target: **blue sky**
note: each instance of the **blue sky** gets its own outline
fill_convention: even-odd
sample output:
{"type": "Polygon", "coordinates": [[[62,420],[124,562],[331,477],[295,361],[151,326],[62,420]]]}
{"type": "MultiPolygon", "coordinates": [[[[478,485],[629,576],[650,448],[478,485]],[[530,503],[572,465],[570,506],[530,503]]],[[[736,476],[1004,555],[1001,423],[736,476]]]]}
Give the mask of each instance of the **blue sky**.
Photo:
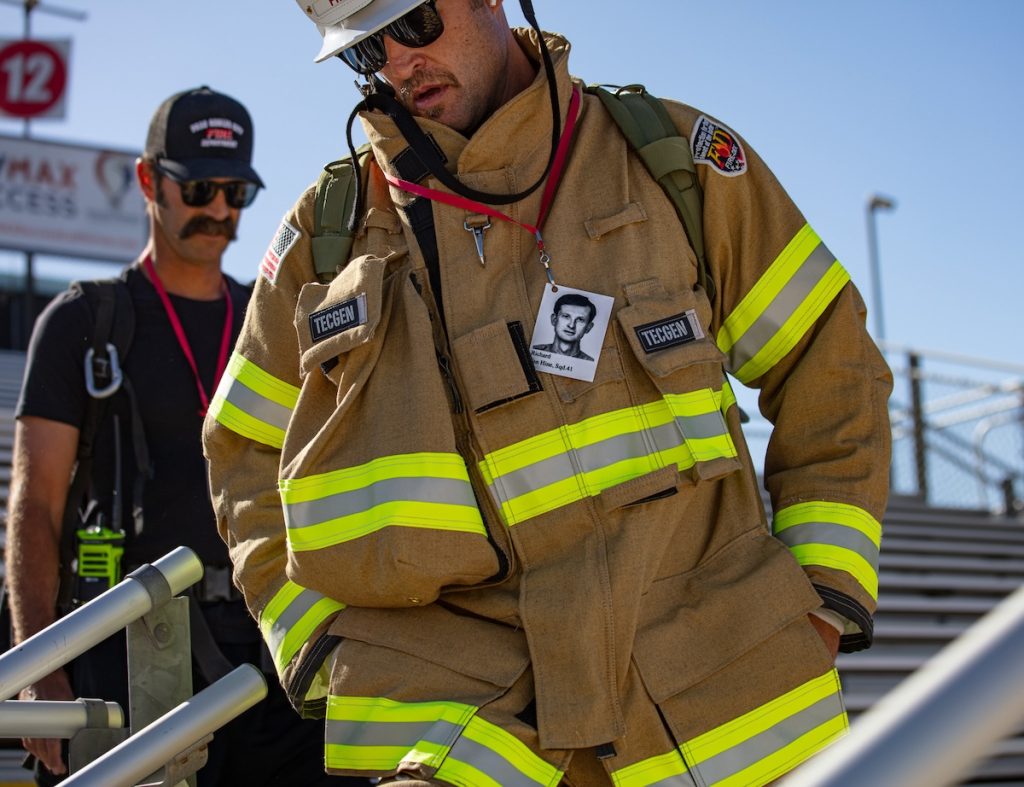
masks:
{"type": "MultiPolygon", "coordinates": [[[[721,6],[677,0],[534,0],[541,24],[573,40],[572,71],[590,82],[643,82],[653,92],[693,104],[735,128],[766,159],[813,225],[852,274],[872,308],[864,209],[871,193],[893,196],[898,208],[878,215],[886,338],[903,344],[1024,364],[1020,341],[1024,262],[1020,236],[1024,158],[1017,151],[1024,124],[1024,3],[1014,0],[900,0],[841,3],[824,0],[738,0],[721,6]]],[[[280,218],[324,163],[345,153],[343,123],[357,97],[349,71],[340,62],[312,63],[320,37],[292,0],[228,3],[221,0],[177,0],[173,3],[52,0],[52,4],[83,9],[89,16],[83,23],[34,12],[33,35],[73,38],[67,119],[32,123],[34,137],[138,150],[153,110],[168,94],[202,83],[234,95],[248,105],[256,124],[255,164],[268,186],[243,218],[239,239],[225,257],[228,272],[251,280],[280,218]]],[[[21,36],[22,11],[1,5],[0,35],[21,36]]],[[[19,255],[0,255],[0,270],[21,270],[19,255]]],[[[0,133],[21,134],[21,123],[0,121],[0,133]]],[[[505,0],[512,20],[522,20],[515,0],[505,0]]],[[[42,258],[40,272],[68,270],[42,258]]],[[[93,275],[97,267],[79,264],[72,275],[93,275]]]]}

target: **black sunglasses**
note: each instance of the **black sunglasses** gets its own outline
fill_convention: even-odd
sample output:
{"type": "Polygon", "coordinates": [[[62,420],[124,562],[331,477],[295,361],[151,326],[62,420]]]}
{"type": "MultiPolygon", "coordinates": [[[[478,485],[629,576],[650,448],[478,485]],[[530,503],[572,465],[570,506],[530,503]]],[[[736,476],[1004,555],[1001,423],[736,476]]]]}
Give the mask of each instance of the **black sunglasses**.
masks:
{"type": "Polygon", "coordinates": [[[237,180],[225,182],[220,182],[209,180],[180,180],[172,173],[161,167],[156,167],[160,172],[178,185],[183,203],[190,207],[202,207],[211,203],[216,197],[218,191],[223,191],[227,205],[233,209],[240,209],[248,207],[253,203],[259,189],[258,185],[249,181],[237,180]]]}
{"type": "Polygon", "coordinates": [[[381,70],[387,64],[387,56],[383,36],[387,35],[400,45],[411,48],[422,48],[435,42],[444,32],[443,22],[436,8],[436,0],[428,0],[380,30],[339,53],[338,57],[359,74],[368,76],[381,70]]]}

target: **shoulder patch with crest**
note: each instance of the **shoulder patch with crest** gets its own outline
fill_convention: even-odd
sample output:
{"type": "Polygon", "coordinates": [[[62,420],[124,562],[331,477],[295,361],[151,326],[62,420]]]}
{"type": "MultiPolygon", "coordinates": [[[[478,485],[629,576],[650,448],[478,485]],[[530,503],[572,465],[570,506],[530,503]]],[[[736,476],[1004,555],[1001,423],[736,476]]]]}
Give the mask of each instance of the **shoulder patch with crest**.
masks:
{"type": "Polygon", "coordinates": [[[729,129],[702,114],[697,120],[690,136],[695,163],[708,165],[724,176],[733,177],[743,174],[747,168],[745,153],[737,136],[729,129]]]}
{"type": "Polygon", "coordinates": [[[283,219],[281,224],[266,251],[260,266],[261,273],[271,284],[275,283],[282,263],[290,250],[301,235],[301,232],[283,219]]]}

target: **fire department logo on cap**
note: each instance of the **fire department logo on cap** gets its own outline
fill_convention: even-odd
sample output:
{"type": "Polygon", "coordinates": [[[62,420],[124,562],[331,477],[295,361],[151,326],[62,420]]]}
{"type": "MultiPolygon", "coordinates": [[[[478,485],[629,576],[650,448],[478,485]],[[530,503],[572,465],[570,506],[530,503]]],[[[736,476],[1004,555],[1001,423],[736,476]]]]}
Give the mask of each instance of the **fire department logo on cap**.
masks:
{"type": "Polygon", "coordinates": [[[245,128],[237,122],[227,118],[215,117],[199,119],[189,125],[189,131],[197,141],[200,148],[214,148],[237,149],[239,145],[239,139],[245,132],[245,128]]]}
{"type": "Polygon", "coordinates": [[[709,165],[725,176],[733,177],[743,174],[747,168],[744,149],[736,136],[731,130],[702,115],[696,121],[690,138],[695,163],[709,165]]]}

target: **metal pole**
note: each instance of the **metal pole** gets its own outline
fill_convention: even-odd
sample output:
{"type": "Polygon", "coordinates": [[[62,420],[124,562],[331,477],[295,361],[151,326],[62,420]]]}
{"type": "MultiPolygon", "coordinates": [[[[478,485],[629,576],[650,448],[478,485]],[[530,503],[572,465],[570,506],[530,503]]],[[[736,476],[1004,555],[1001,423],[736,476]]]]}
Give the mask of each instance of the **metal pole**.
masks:
{"type": "Polygon", "coordinates": [[[68,702],[46,701],[23,701],[7,700],[0,703],[0,737],[11,737],[70,738],[85,728],[118,728],[124,726],[124,716],[122,708],[116,702],[104,702],[97,700],[80,700],[68,702]]]}
{"type": "Polygon", "coordinates": [[[885,341],[884,315],[883,311],[881,277],[875,216],[876,211],[880,209],[891,210],[895,208],[895,203],[892,199],[875,194],[871,197],[867,205],[867,228],[869,244],[869,256],[873,295],[872,295],[876,340],[885,341]]]}
{"type": "Polygon", "coordinates": [[[926,436],[926,427],[923,404],[922,380],[920,370],[920,357],[915,353],[909,353],[908,358],[908,368],[913,426],[916,474],[918,494],[922,501],[928,501],[927,447],[926,436]]]}
{"type": "Polygon", "coordinates": [[[107,753],[64,781],[64,785],[79,787],[113,787],[119,785],[132,785],[160,768],[189,747],[263,699],[267,692],[266,680],[262,672],[250,664],[243,664],[158,720],[121,743],[107,753]]]}
{"type": "Polygon", "coordinates": [[[1014,733],[1024,721],[1024,592],[1022,587],[878,702],[853,727],[849,735],[782,781],[779,787],[847,787],[854,784],[875,787],[940,787],[959,783],[997,741],[1014,733]]]}
{"type": "Polygon", "coordinates": [[[179,547],[151,564],[147,564],[98,597],[19,644],[0,657],[0,700],[10,699],[24,687],[44,677],[196,582],[202,577],[203,566],[195,552],[185,547],[179,547]]]}

